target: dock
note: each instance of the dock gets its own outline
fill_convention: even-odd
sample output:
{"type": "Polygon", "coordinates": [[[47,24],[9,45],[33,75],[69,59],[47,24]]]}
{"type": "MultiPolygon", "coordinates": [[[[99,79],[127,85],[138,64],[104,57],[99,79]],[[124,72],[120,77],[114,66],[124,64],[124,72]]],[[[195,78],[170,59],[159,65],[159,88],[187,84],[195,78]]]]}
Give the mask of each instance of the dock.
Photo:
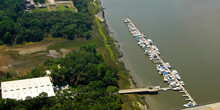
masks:
{"type": "Polygon", "coordinates": [[[123,94],[136,93],[145,93],[143,92],[151,93],[155,93],[159,91],[159,89],[157,88],[150,89],[148,88],[137,88],[133,89],[127,89],[119,90],[118,92],[119,94],[123,94]]]}
{"type": "Polygon", "coordinates": [[[156,55],[159,60],[158,61],[165,66],[170,74],[174,79],[174,80],[178,85],[179,83],[179,87],[180,87],[182,92],[186,95],[183,96],[189,97],[186,99],[192,102],[192,104],[197,105],[196,101],[195,101],[185,88],[186,87],[182,86],[181,82],[175,77],[175,75],[171,70],[171,68],[170,70],[162,59],[157,53],[156,50],[153,49],[151,44],[148,42],[144,36],[138,29],[131,20],[132,19],[126,18],[126,20],[131,26],[132,24],[132,26],[136,31],[139,36],[140,34],[141,39],[148,45],[150,46],[150,50],[156,55]]]}
{"type": "Polygon", "coordinates": [[[166,91],[172,89],[168,87],[164,87],[166,88],[141,88],[127,89],[123,89],[118,91],[119,94],[123,94],[136,93],[150,93],[148,94],[153,93],[157,93],[159,91],[166,91]]]}

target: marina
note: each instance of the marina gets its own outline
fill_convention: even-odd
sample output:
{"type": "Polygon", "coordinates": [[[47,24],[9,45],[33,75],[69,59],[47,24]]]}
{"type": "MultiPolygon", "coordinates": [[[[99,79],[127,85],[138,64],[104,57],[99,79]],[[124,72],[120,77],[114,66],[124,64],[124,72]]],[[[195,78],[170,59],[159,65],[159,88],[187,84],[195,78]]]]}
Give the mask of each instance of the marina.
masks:
{"type": "Polygon", "coordinates": [[[160,56],[161,54],[158,48],[151,39],[146,37],[146,35],[141,33],[131,20],[129,18],[125,18],[124,21],[124,22],[128,24],[129,30],[132,34],[137,40],[138,44],[141,48],[143,48],[145,54],[149,56],[151,61],[155,63],[156,65],[157,71],[158,69],[159,74],[163,75],[164,79],[163,80],[168,83],[170,88],[171,88],[175,91],[179,91],[185,95],[182,95],[188,98],[184,100],[190,101],[189,102],[189,103],[182,105],[185,107],[191,107],[197,105],[196,101],[195,101],[185,88],[185,84],[182,80],[181,82],[181,78],[177,70],[171,70],[171,66],[168,62],[164,62],[160,56]]]}

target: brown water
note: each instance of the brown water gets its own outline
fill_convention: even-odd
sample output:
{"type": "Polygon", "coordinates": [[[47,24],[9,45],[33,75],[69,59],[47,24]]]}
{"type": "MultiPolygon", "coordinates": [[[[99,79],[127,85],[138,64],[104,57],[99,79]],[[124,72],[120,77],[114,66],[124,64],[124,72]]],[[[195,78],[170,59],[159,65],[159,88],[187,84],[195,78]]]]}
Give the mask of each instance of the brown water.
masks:
{"type": "MultiPolygon", "coordinates": [[[[125,63],[127,68],[131,70],[132,75],[141,86],[154,85],[159,85],[166,87],[167,85],[157,71],[155,66],[143,52],[141,48],[137,46],[137,43],[130,33],[129,33],[127,25],[123,23],[122,19],[129,16],[131,19],[141,31],[151,36],[152,40],[155,41],[157,46],[160,50],[162,58],[166,61],[170,63],[173,68],[177,70],[185,83],[188,91],[198,104],[202,104],[216,101],[220,101],[220,66],[219,68],[220,56],[220,0],[101,0],[102,4],[105,9],[105,17],[109,26],[114,33],[114,37],[118,40],[124,55],[123,60],[125,63]]],[[[167,110],[181,108],[184,103],[187,103],[180,92],[166,91],[168,92],[159,92],[159,95],[153,95],[147,96],[150,107],[155,110],[167,110]]]]}

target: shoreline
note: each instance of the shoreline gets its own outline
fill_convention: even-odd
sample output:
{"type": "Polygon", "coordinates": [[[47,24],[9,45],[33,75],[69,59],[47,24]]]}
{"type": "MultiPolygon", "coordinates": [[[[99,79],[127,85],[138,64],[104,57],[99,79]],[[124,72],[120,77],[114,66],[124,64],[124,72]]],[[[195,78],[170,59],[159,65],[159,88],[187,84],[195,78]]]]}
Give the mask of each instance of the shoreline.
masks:
{"type": "MultiPolygon", "coordinates": [[[[94,16],[97,16],[98,19],[104,23],[109,31],[109,34],[111,38],[115,40],[115,42],[113,43],[115,43],[117,47],[116,47],[118,50],[119,51],[123,54],[124,54],[120,49],[120,45],[119,42],[111,35],[116,35],[113,33],[115,32],[111,30],[113,29],[110,29],[106,21],[104,8],[103,8],[100,0],[99,1],[99,6],[101,7],[100,11],[94,16]]],[[[131,77],[126,80],[129,80],[130,86],[130,88],[136,88],[141,87],[142,84],[135,79],[132,75],[131,77]]],[[[148,99],[147,101],[147,96],[143,96],[144,98],[140,100],[143,100],[145,104],[146,105],[142,105],[139,101],[138,104],[140,108],[140,109],[145,110],[150,110],[150,107],[148,103],[147,104],[148,99]]],[[[123,62],[125,62],[123,58],[124,55],[122,55],[122,57],[121,58],[117,58],[117,61],[125,63],[123,62]]],[[[124,64],[125,69],[128,70],[128,74],[131,75],[129,70],[127,69],[128,67],[124,64]]]]}

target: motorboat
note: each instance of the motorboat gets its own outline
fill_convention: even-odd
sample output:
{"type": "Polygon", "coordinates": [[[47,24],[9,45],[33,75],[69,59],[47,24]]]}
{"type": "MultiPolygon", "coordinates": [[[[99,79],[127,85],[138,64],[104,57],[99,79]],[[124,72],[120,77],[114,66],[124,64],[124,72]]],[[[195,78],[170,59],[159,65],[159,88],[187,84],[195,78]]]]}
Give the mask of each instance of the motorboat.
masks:
{"type": "Polygon", "coordinates": [[[125,20],[124,18],[124,23],[130,23],[130,21],[126,18],[125,20]]]}
{"type": "Polygon", "coordinates": [[[136,31],[136,29],[134,28],[130,28],[129,31],[136,31]]]}
{"type": "Polygon", "coordinates": [[[156,50],[155,49],[157,48],[156,45],[152,45],[152,49],[156,50]]]}
{"type": "Polygon", "coordinates": [[[167,63],[169,62],[165,63],[168,68],[171,69],[171,67],[169,63],[167,63]]]}
{"type": "Polygon", "coordinates": [[[151,39],[147,39],[148,43],[151,45],[153,45],[153,41],[151,39]]]}
{"type": "Polygon", "coordinates": [[[168,80],[165,76],[163,80],[166,82],[168,81],[168,80]]]}
{"type": "Polygon", "coordinates": [[[159,56],[160,54],[159,50],[156,50],[156,52],[159,56]]]}
{"type": "Polygon", "coordinates": [[[146,38],[146,36],[143,32],[143,37],[146,38]]]}
{"type": "Polygon", "coordinates": [[[161,65],[157,64],[159,65],[155,65],[158,67],[156,67],[159,72],[161,68],[161,65]]]}
{"type": "Polygon", "coordinates": [[[180,91],[182,89],[180,87],[176,87],[172,89],[175,91],[180,91]]]}
{"type": "Polygon", "coordinates": [[[177,70],[172,70],[172,73],[177,74],[178,74],[177,70]]]}
{"type": "Polygon", "coordinates": [[[175,73],[175,77],[179,80],[181,80],[181,78],[178,73],[175,73]]]}
{"type": "Polygon", "coordinates": [[[196,105],[191,102],[188,103],[183,105],[185,108],[186,106],[186,108],[195,106],[196,105]]]}
{"type": "Polygon", "coordinates": [[[181,85],[184,86],[185,86],[185,83],[182,81],[180,81],[181,85]]]}

